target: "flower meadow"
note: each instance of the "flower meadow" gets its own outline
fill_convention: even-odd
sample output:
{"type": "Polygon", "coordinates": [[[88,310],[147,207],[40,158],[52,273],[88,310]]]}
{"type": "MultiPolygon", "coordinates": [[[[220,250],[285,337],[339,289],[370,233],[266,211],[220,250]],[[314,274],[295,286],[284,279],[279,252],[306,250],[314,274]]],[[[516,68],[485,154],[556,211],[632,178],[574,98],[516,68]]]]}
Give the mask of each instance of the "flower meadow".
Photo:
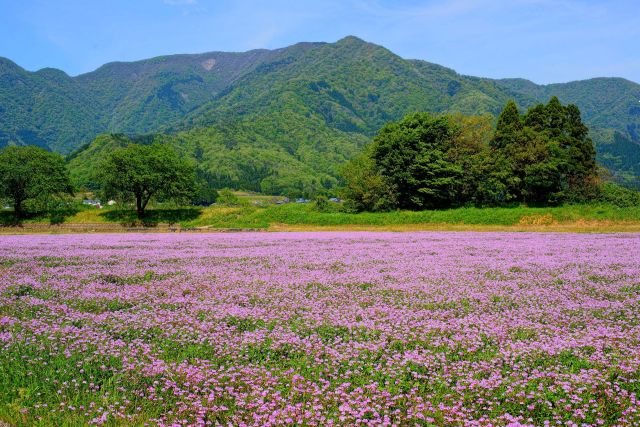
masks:
{"type": "Polygon", "coordinates": [[[0,236],[0,419],[12,425],[205,426],[640,426],[640,234],[593,235],[522,233],[353,233],[151,234],[0,236]]]}

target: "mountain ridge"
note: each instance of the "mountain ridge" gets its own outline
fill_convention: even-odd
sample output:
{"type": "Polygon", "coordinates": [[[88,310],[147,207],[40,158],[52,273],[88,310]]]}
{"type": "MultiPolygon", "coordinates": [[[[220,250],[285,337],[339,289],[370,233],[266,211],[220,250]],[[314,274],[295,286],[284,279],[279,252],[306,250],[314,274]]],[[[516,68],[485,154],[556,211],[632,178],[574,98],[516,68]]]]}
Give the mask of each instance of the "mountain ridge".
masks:
{"type": "MultiPolygon", "coordinates": [[[[26,72],[31,73],[37,73],[44,70],[50,69],[59,71],[73,79],[95,73],[106,67],[123,64],[138,64],[164,60],[168,58],[204,56],[218,54],[247,54],[255,52],[272,52],[279,51],[300,45],[319,45],[336,44],[349,41],[354,41],[379,47],[384,47],[365,40],[353,35],[348,35],[332,43],[330,42],[322,42],[304,41],[295,43],[291,45],[272,49],[263,48],[259,48],[242,51],[210,51],[195,53],[174,53],[127,61],[121,60],[114,60],[105,63],[93,70],[74,75],[69,74],[64,70],[48,66],[35,70],[28,70],[8,57],[0,56],[0,64],[6,61],[26,72]]],[[[498,81],[503,81],[516,80],[526,82],[536,86],[541,87],[579,82],[602,79],[616,79],[639,85],[640,83],[623,77],[611,76],[600,76],[563,82],[541,83],[537,83],[530,79],[519,77],[503,77],[497,78],[478,76],[467,74],[457,73],[461,76],[466,77],[473,77],[498,81]]],[[[455,72],[455,70],[446,66],[430,62],[424,59],[416,58],[402,58],[407,61],[417,61],[426,62],[455,72]]]]}

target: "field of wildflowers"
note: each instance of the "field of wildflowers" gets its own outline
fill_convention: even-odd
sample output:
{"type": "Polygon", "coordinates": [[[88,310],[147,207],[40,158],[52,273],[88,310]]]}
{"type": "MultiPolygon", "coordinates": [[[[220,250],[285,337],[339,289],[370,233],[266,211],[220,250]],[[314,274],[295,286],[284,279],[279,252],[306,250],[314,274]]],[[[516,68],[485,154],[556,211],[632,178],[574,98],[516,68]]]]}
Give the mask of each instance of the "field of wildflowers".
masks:
{"type": "Polygon", "coordinates": [[[249,233],[245,234],[161,234],[29,236],[0,236],[0,420],[16,426],[137,425],[334,426],[636,426],[640,425],[640,234],[580,235],[572,234],[446,233],[249,233]]]}

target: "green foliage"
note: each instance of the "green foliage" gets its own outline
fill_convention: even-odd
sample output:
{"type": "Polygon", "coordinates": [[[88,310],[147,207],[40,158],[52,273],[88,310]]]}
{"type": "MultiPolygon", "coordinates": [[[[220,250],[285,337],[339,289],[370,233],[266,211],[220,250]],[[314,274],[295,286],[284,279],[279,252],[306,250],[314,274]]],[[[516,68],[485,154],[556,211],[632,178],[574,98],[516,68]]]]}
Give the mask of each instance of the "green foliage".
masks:
{"type": "Polygon", "coordinates": [[[6,147],[0,151],[0,198],[6,198],[12,202],[16,219],[22,219],[26,203],[33,210],[38,211],[47,210],[52,207],[53,199],[73,192],[69,175],[64,160],[61,156],[33,146],[26,147],[6,147]]]}
{"type": "Polygon", "coordinates": [[[75,79],[56,69],[47,68],[34,72],[27,71],[7,59],[0,57],[0,148],[11,145],[32,145],[58,152],[66,153],[82,144],[82,142],[94,137],[104,127],[95,118],[100,114],[99,107],[85,90],[77,85],[75,79]]]}
{"type": "Polygon", "coordinates": [[[508,190],[513,178],[509,171],[507,158],[489,144],[494,136],[492,116],[465,116],[461,114],[454,114],[448,118],[455,124],[455,132],[451,140],[447,155],[455,164],[459,165],[462,171],[458,184],[458,193],[457,204],[470,204],[478,206],[494,206],[512,202],[513,196],[508,190]]]}
{"type": "Polygon", "coordinates": [[[182,149],[196,160],[200,156],[199,169],[209,174],[211,186],[215,188],[227,187],[271,194],[280,194],[292,197],[310,197],[315,194],[324,192],[338,185],[338,169],[348,159],[355,156],[367,139],[361,134],[352,135],[329,128],[317,119],[304,117],[301,112],[288,111],[281,113],[274,112],[248,117],[239,124],[221,124],[217,126],[178,133],[174,138],[166,138],[170,143],[182,149]]]}
{"type": "Polygon", "coordinates": [[[102,135],[90,144],[69,157],[69,165],[76,186],[96,189],[100,186],[93,174],[102,160],[113,150],[132,143],[146,144],[156,142],[172,146],[181,156],[192,159],[197,165],[198,182],[215,189],[228,187],[270,194],[280,194],[292,197],[309,197],[318,193],[324,193],[338,185],[338,170],[347,159],[355,156],[367,139],[362,135],[342,136],[330,130],[322,132],[315,127],[306,128],[299,120],[289,120],[266,116],[238,125],[229,125],[222,129],[213,128],[197,129],[172,135],[154,135],[143,138],[133,138],[120,135],[102,135]],[[280,147],[276,141],[284,139],[303,143],[308,140],[313,147],[301,147],[298,152],[290,152],[280,147]],[[274,127],[274,123],[286,123],[286,129],[274,127]]]}
{"type": "Polygon", "coordinates": [[[525,80],[495,80],[463,76],[450,69],[423,61],[405,60],[383,48],[350,36],[335,43],[305,43],[271,51],[265,50],[236,54],[215,52],[197,55],[172,55],[130,63],[110,63],[90,73],[71,78],[59,70],[47,69],[31,73],[0,57],[0,145],[36,145],[63,153],[86,148],[72,159],[73,181],[90,189],[98,187],[87,172],[95,168],[101,145],[117,144],[114,138],[98,136],[104,133],[140,134],[166,132],[151,138],[171,145],[180,153],[194,158],[202,171],[210,175],[209,185],[215,188],[229,187],[297,197],[332,191],[340,185],[340,167],[355,156],[381,126],[412,112],[425,110],[435,113],[459,112],[469,115],[489,113],[496,116],[511,97],[525,108],[557,95],[561,101],[578,104],[592,131],[600,162],[614,171],[614,179],[627,185],[637,184],[640,173],[640,109],[637,104],[640,86],[624,79],[598,79],[554,85],[539,86],[525,80]],[[103,139],[90,146],[85,145],[94,138],[103,139]]]}
{"type": "Polygon", "coordinates": [[[491,145],[498,148],[503,148],[508,145],[513,144],[517,141],[517,135],[521,132],[523,127],[522,120],[517,105],[513,100],[509,100],[500,114],[498,118],[495,134],[491,145]]]}
{"type": "Polygon", "coordinates": [[[102,163],[97,176],[102,185],[102,191],[107,198],[113,198],[122,202],[135,201],[137,214],[140,219],[144,216],[144,211],[150,200],[154,198],[160,201],[171,200],[185,201],[193,198],[195,183],[195,174],[193,165],[189,162],[180,158],[170,146],[155,143],[150,145],[144,145],[132,144],[126,147],[113,151],[102,163]]]}
{"type": "Polygon", "coordinates": [[[508,102],[498,120],[496,131],[492,132],[490,116],[468,117],[460,114],[434,116],[427,113],[414,113],[397,122],[391,122],[382,128],[371,145],[357,161],[352,161],[346,169],[344,176],[346,183],[344,196],[353,210],[381,210],[376,204],[379,200],[393,200],[390,206],[407,209],[442,208],[470,204],[478,206],[501,205],[515,201],[546,204],[594,200],[597,196],[597,174],[593,144],[588,135],[588,128],[582,123],[579,110],[574,105],[564,106],[554,96],[547,105],[540,104],[532,108],[522,118],[513,100],[508,102]],[[394,194],[396,199],[382,198],[386,191],[394,194]]]}
{"type": "Polygon", "coordinates": [[[394,189],[397,195],[397,206],[401,208],[415,209],[426,208],[440,208],[450,206],[457,196],[458,183],[463,170],[450,159],[447,153],[455,130],[449,119],[443,116],[432,116],[427,113],[413,113],[398,122],[391,122],[383,127],[374,140],[371,153],[376,170],[394,189]]]}
{"type": "MultiPolygon", "coordinates": [[[[640,190],[640,153],[638,150],[639,144],[630,137],[620,132],[613,132],[599,131],[597,137],[595,134],[593,139],[611,141],[605,144],[598,144],[596,148],[599,163],[611,172],[613,180],[627,187],[640,190]]],[[[640,133],[640,126],[638,126],[638,133],[640,133]]]]}
{"type": "Polygon", "coordinates": [[[349,212],[374,211],[384,211],[392,209],[396,204],[397,196],[393,188],[385,178],[375,170],[375,163],[371,157],[369,152],[365,152],[349,162],[343,167],[342,172],[345,181],[345,185],[341,190],[341,195],[345,200],[345,210],[349,212]]]}
{"type": "Polygon", "coordinates": [[[195,192],[193,197],[191,200],[191,204],[198,206],[208,206],[216,202],[218,196],[218,192],[214,189],[209,186],[205,183],[197,182],[195,192]]]}
{"type": "Polygon", "coordinates": [[[322,195],[319,195],[315,197],[314,202],[314,209],[320,212],[327,212],[329,209],[329,202],[326,196],[322,195]]]}
{"type": "Polygon", "coordinates": [[[191,200],[191,204],[199,206],[209,206],[214,203],[215,203],[218,197],[218,192],[212,187],[208,178],[207,174],[198,169],[196,172],[196,178],[195,189],[194,194],[191,200]]]}
{"type": "MultiPolygon", "coordinates": [[[[524,123],[523,127],[505,126],[509,130],[496,131],[496,137],[500,136],[500,140],[494,139],[493,143],[508,159],[512,168],[512,175],[516,178],[510,190],[520,200],[532,203],[557,203],[568,200],[587,200],[594,195],[597,174],[593,144],[588,135],[588,128],[582,123],[580,111],[575,105],[563,106],[557,97],[552,97],[547,105],[539,104],[529,109],[525,115],[518,122],[524,123]]],[[[508,104],[505,111],[514,109],[508,104]]]]}
{"type": "MultiPolygon", "coordinates": [[[[537,225],[550,226],[552,231],[556,225],[569,231],[608,231],[626,229],[624,224],[630,225],[632,230],[640,221],[640,210],[636,204],[623,207],[597,200],[588,204],[565,204],[560,206],[532,207],[519,205],[485,208],[467,206],[449,209],[416,211],[396,210],[385,212],[348,212],[339,204],[330,203],[327,211],[319,212],[313,203],[306,204],[290,203],[280,205],[270,204],[259,206],[250,205],[231,207],[216,204],[210,207],[169,208],[150,206],[146,211],[142,224],[152,226],[162,223],[178,224],[186,228],[205,226],[210,229],[267,229],[274,226],[279,230],[285,224],[293,227],[308,226],[312,229],[325,226],[350,228],[377,227],[400,230],[447,229],[472,230],[476,229],[487,230],[484,226],[515,226],[535,230],[537,225]]],[[[66,218],[66,222],[111,223],[140,226],[135,210],[106,208],[102,210],[93,209],[81,212],[76,217],[66,218]]],[[[44,216],[28,217],[25,222],[49,222],[48,217],[44,216]]],[[[0,267],[15,264],[16,259],[0,259],[0,267]]],[[[0,224],[5,221],[5,211],[0,217],[0,224]]]]}
{"type": "Polygon", "coordinates": [[[238,206],[247,205],[246,201],[242,201],[231,189],[226,188],[219,191],[218,194],[217,203],[224,206],[238,206]]]}
{"type": "Polygon", "coordinates": [[[99,176],[98,172],[103,161],[114,151],[118,149],[123,148],[133,143],[133,139],[121,134],[105,134],[99,136],[90,143],[85,145],[78,150],[67,156],[67,160],[70,172],[71,178],[76,187],[91,190],[98,190],[100,187],[99,176]]]}
{"type": "Polygon", "coordinates": [[[596,200],[615,206],[623,208],[632,207],[640,207],[640,192],[625,188],[613,183],[603,183],[599,188],[599,193],[596,200]]]}
{"type": "Polygon", "coordinates": [[[505,171],[503,157],[497,155],[489,143],[493,135],[490,116],[464,116],[460,114],[435,116],[425,113],[414,113],[397,122],[390,123],[382,129],[362,156],[349,164],[344,170],[345,187],[343,193],[346,208],[352,211],[378,211],[393,208],[416,209],[449,207],[469,203],[480,205],[495,205],[510,200],[506,193],[510,177],[505,171]]]}

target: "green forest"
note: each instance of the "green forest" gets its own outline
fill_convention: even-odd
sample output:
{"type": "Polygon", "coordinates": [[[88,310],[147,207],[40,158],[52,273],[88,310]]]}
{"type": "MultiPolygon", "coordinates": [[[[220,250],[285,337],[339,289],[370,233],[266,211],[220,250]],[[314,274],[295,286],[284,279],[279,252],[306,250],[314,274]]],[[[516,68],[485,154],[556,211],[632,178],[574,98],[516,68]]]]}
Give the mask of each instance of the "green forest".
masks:
{"type": "Polygon", "coordinates": [[[524,111],[555,96],[564,104],[576,104],[595,146],[597,162],[611,171],[610,179],[627,186],[638,186],[640,173],[640,85],[620,78],[599,78],[562,84],[538,85],[523,79],[491,79],[461,75],[448,68],[424,61],[404,59],[382,47],[351,36],[334,43],[300,43],[281,49],[238,53],[214,52],[192,55],[170,55],[140,61],[108,63],[92,72],[73,77],[51,68],[30,73],[8,59],[0,59],[0,145],[34,145],[71,157],[70,168],[75,184],[93,189],[98,184],[87,175],[100,160],[100,153],[133,141],[146,144],[153,141],[170,145],[180,154],[195,159],[201,176],[216,188],[230,187],[266,193],[307,196],[322,192],[330,193],[343,184],[340,171],[344,163],[354,158],[386,123],[400,120],[409,113],[492,115],[495,119],[510,98],[524,111]]]}

